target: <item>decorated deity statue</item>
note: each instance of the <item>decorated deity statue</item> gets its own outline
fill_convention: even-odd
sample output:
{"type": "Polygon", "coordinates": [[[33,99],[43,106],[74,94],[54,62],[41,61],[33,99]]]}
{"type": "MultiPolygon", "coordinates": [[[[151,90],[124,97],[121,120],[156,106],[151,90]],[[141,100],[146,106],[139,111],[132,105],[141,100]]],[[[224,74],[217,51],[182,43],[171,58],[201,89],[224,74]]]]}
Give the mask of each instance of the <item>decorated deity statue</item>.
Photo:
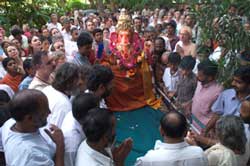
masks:
{"type": "Polygon", "coordinates": [[[153,92],[152,78],[151,71],[149,66],[150,60],[150,56],[146,57],[145,49],[147,49],[146,46],[144,50],[144,43],[137,33],[134,30],[130,16],[125,14],[121,14],[119,18],[118,23],[116,28],[116,32],[113,32],[110,37],[110,49],[112,53],[111,56],[107,57],[107,61],[115,75],[114,88],[111,96],[107,99],[107,103],[110,109],[116,111],[127,111],[136,109],[147,105],[151,106],[155,108],[159,107],[159,100],[156,100],[155,96],[153,92]]]}
{"type": "Polygon", "coordinates": [[[145,45],[133,28],[132,22],[129,16],[125,14],[120,15],[116,29],[116,32],[111,33],[110,44],[110,49],[112,53],[110,56],[106,56],[102,64],[108,65],[112,70],[114,74],[113,87],[111,95],[105,100],[109,110],[113,111],[117,119],[117,126],[116,131],[117,135],[116,139],[117,143],[121,143],[125,138],[130,137],[133,139],[133,148],[126,161],[125,165],[133,165],[137,157],[142,156],[150,149],[154,148],[154,140],[162,139],[158,129],[160,120],[162,113],[161,111],[157,110],[161,103],[159,99],[156,99],[154,92],[153,94],[152,72],[150,69],[150,56],[146,56],[148,51],[150,48],[150,44],[146,42],[145,45]]]}
{"type": "Polygon", "coordinates": [[[141,61],[141,54],[143,47],[143,43],[139,37],[138,33],[134,33],[130,16],[122,14],[119,18],[116,30],[116,32],[111,34],[111,38],[110,47],[116,61],[115,63],[120,66],[121,70],[123,70],[126,77],[131,77],[132,75],[133,77],[136,72],[136,67],[141,61]]]}

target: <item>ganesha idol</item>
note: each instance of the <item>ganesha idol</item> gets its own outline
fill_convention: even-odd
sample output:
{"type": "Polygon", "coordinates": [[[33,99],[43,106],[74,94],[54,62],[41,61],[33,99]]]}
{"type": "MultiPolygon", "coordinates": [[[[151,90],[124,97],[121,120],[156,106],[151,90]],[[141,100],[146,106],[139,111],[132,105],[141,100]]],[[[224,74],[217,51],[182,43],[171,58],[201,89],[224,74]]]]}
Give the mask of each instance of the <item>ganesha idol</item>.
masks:
{"type": "Polygon", "coordinates": [[[152,76],[150,68],[150,63],[151,59],[148,53],[150,51],[144,49],[144,44],[142,40],[136,32],[134,31],[131,18],[127,15],[123,14],[118,18],[118,23],[116,28],[116,32],[113,32],[110,36],[110,49],[112,53],[109,57],[106,57],[105,64],[108,64],[111,68],[115,76],[114,83],[113,81],[114,87],[111,96],[107,98],[107,104],[111,111],[128,111],[137,109],[146,106],[150,106],[156,109],[160,106],[160,101],[156,99],[154,93],[153,94],[152,76]]]}

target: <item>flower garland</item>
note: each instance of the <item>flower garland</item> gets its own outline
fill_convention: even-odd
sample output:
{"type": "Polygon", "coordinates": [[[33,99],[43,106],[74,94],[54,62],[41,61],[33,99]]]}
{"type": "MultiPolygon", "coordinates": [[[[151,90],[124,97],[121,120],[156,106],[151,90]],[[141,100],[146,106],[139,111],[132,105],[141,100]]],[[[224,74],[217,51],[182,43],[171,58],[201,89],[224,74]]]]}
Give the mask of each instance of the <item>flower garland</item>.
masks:
{"type": "Polygon", "coordinates": [[[132,38],[133,43],[130,44],[132,45],[119,45],[119,43],[117,43],[118,34],[115,32],[113,32],[110,37],[110,48],[112,53],[116,56],[118,65],[120,65],[121,68],[127,70],[131,70],[135,68],[137,66],[139,57],[143,49],[142,42],[140,39],[138,34],[136,33],[133,34],[133,40],[132,38]],[[123,49],[124,47],[128,47],[128,52],[122,52],[124,51],[123,49]]]}

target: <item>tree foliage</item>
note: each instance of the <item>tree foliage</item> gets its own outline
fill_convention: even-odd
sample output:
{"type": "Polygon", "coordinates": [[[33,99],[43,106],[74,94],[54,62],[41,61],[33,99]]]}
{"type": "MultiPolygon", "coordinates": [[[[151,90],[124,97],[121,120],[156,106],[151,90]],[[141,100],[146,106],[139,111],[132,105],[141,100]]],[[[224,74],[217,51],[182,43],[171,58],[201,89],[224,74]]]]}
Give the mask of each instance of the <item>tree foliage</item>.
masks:
{"type": "Polygon", "coordinates": [[[130,10],[141,10],[146,6],[144,5],[148,5],[151,9],[162,7],[160,8],[165,7],[172,7],[173,5],[172,1],[160,0],[155,1],[153,0],[135,0],[137,1],[133,0],[110,0],[107,2],[111,3],[111,2],[117,6],[121,8],[126,8],[130,10]]]}
{"type": "Polygon", "coordinates": [[[45,23],[49,19],[48,15],[52,12],[62,12],[61,8],[58,8],[59,4],[60,4],[58,0],[52,0],[48,1],[44,0],[31,0],[27,1],[23,0],[8,0],[10,1],[5,1],[0,3],[0,9],[2,12],[0,15],[0,22],[7,27],[14,24],[21,25],[24,23],[27,23],[34,26],[39,26],[45,23]]]}
{"type": "Polygon", "coordinates": [[[79,0],[68,0],[70,1],[62,0],[10,0],[6,1],[0,2],[0,24],[4,25],[7,29],[12,25],[16,24],[20,26],[25,23],[27,23],[33,27],[40,27],[46,23],[49,19],[49,15],[54,12],[60,14],[58,15],[62,15],[67,11],[77,8],[78,9],[82,9],[87,8],[90,6],[84,4],[79,0]]]}
{"type": "MultiPolygon", "coordinates": [[[[245,20],[238,15],[236,16],[232,16],[228,13],[228,9],[231,4],[237,5],[238,14],[248,16],[249,19],[250,12],[248,12],[250,8],[249,4],[250,2],[249,0],[239,0],[235,1],[223,0],[211,0],[201,4],[198,7],[196,3],[191,3],[193,7],[193,10],[196,15],[196,17],[198,24],[201,29],[201,37],[204,45],[205,42],[211,39],[216,40],[223,40],[223,46],[225,49],[225,56],[218,61],[219,69],[218,81],[225,85],[225,87],[229,86],[230,80],[234,70],[238,67],[239,63],[239,59],[240,53],[244,50],[248,50],[250,47],[250,33],[245,30],[243,24],[245,20]]],[[[203,45],[199,47],[204,49],[203,45]]]]}

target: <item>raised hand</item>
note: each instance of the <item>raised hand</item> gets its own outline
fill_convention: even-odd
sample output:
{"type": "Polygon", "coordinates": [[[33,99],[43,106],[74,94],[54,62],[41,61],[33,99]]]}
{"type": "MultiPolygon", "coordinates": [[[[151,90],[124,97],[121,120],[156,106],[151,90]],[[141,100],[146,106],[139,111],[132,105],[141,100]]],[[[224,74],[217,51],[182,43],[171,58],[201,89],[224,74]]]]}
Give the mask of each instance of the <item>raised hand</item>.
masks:
{"type": "Polygon", "coordinates": [[[115,161],[116,165],[123,165],[126,158],[130,152],[132,148],[133,144],[133,140],[131,138],[127,138],[124,142],[122,142],[119,146],[114,148],[113,150],[112,148],[112,153],[114,161],[115,161]]]}
{"type": "Polygon", "coordinates": [[[61,146],[64,147],[64,137],[62,132],[61,129],[60,129],[56,126],[52,124],[51,125],[49,129],[51,130],[45,129],[45,131],[57,146],[61,146]]]}
{"type": "Polygon", "coordinates": [[[187,136],[186,134],[185,140],[188,144],[193,145],[197,145],[197,143],[195,139],[196,133],[195,133],[192,131],[188,131],[187,136]]]}
{"type": "Polygon", "coordinates": [[[64,137],[62,132],[61,129],[60,129],[56,126],[52,124],[51,125],[50,127],[48,131],[48,129],[43,130],[46,132],[56,145],[55,162],[55,166],[64,166],[64,137]]]}
{"type": "Polygon", "coordinates": [[[182,47],[179,45],[177,45],[176,48],[176,52],[178,52],[182,57],[184,55],[184,51],[182,47]]]}

